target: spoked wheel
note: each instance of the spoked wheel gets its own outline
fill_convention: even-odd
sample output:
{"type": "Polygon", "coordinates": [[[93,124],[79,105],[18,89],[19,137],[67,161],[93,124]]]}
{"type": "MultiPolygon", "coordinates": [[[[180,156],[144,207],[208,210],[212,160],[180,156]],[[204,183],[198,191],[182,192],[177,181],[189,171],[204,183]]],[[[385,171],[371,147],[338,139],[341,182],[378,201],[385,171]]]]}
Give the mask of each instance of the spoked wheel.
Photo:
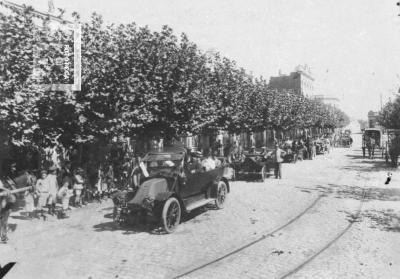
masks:
{"type": "Polygon", "coordinates": [[[172,197],[168,199],[164,205],[162,213],[162,220],[164,228],[167,233],[171,233],[175,231],[180,222],[181,214],[181,208],[179,202],[176,198],[172,197]]]}
{"type": "Polygon", "coordinates": [[[218,209],[222,209],[224,207],[228,191],[227,192],[227,187],[225,183],[226,182],[220,181],[218,185],[217,200],[216,198],[215,204],[218,209]]]}

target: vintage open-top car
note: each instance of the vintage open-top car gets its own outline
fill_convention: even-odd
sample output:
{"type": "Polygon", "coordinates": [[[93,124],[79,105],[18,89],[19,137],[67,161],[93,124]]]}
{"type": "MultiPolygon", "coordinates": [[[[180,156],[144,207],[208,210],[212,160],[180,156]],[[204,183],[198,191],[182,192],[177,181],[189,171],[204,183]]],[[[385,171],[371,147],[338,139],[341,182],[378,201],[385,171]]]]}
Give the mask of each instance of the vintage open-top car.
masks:
{"type": "Polygon", "coordinates": [[[194,209],[213,202],[218,209],[223,208],[227,195],[230,190],[228,180],[223,177],[225,166],[221,165],[209,170],[205,170],[200,163],[202,158],[193,156],[184,147],[171,147],[160,150],[148,152],[143,159],[143,174],[139,187],[135,189],[134,188],[116,193],[113,198],[114,204],[114,220],[119,223],[139,220],[148,216],[160,220],[166,232],[170,233],[174,231],[180,222],[181,218],[183,212],[189,212],[194,209]]]}

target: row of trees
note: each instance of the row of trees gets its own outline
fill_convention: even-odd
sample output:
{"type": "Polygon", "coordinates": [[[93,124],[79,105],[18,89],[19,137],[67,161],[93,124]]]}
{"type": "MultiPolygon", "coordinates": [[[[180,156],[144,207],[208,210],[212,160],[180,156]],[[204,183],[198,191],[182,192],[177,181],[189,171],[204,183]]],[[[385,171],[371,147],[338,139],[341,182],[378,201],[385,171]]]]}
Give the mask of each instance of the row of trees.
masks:
{"type": "Polygon", "coordinates": [[[400,129],[400,99],[398,96],[393,102],[391,101],[385,104],[385,105],[381,110],[379,113],[378,117],[378,121],[383,127],[391,129],[400,129]]]}
{"type": "MultiPolygon", "coordinates": [[[[235,62],[216,53],[202,52],[184,33],[178,38],[169,27],[165,26],[157,33],[145,27],[139,27],[134,24],[118,25],[104,25],[101,15],[93,14],[90,22],[82,23],[82,89],[72,94],[60,91],[48,91],[33,77],[34,67],[40,67],[46,74],[41,83],[50,83],[60,77],[60,68],[55,64],[56,57],[63,57],[62,50],[54,46],[54,42],[68,44],[69,35],[60,29],[50,28],[49,18],[39,22],[34,18],[31,7],[24,10],[14,10],[9,14],[0,14],[0,120],[1,128],[15,145],[33,144],[41,146],[50,144],[57,138],[64,146],[99,140],[107,141],[116,136],[157,136],[168,138],[179,135],[226,130],[231,132],[254,131],[267,129],[284,130],[316,127],[323,128],[342,127],[348,123],[348,117],[338,109],[288,91],[277,91],[270,89],[266,80],[261,77],[255,77],[237,66],[235,62]],[[34,65],[35,51],[39,47],[47,51],[49,65],[34,65]]],[[[74,16],[77,21],[79,17],[75,12],[74,16]]]]}

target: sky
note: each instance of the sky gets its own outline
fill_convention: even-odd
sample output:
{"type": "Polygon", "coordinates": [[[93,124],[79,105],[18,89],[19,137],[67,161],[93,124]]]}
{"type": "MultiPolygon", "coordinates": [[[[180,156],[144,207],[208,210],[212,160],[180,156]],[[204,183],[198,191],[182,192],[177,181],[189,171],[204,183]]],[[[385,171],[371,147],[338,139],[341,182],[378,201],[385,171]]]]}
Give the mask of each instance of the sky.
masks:
{"type": "MultiPolygon", "coordinates": [[[[91,13],[95,11],[101,14],[107,23],[126,23],[135,22],[140,26],[148,25],[152,30],[159,31],[164,24],[172,27],[177,35],[183,32],[204,51],[213,50],[236,61],[238,65],[257,76],[262,76],[267,79],[278,74],[279,70],[284,74],[289,74],[299,64],[308,64],[315,79],[315,93],[340,98],[342,109],[352,117],[366,119],[368,110],[379,110],[381,105],[394,98],[400,87],[400,15],[400,9],[396,4],[397,0],[213,0],[69,0],[53,0],[55,8],[65,8],[69,14],[76,10],[81,16],[83,21],[89,20],[91,13]]],[[[48,11],[48,0],[11,0],[15,2],[28,4],[41,11],[48,11]]]]}

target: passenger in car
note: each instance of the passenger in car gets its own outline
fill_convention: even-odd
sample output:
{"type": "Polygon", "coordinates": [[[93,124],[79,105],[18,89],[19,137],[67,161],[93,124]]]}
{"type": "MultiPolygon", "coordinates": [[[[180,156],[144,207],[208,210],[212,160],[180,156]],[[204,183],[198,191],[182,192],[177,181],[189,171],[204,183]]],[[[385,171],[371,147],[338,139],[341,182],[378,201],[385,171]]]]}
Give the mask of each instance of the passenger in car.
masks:
{"type": "Polygon", "coordinates": [[[202,164],[200,162],[199,158],[198,158],[196,153],[190,154],[192,153],[188,153],[187,156],[186,160],[189,172],[191,173],[195,173],[200,172],[203,170],[202,164]]]}
{"type": "Polygon", "coordinates": [[[212,155],[212,159],[213,159],[215,163],[215,167],[217,168],[221,166],[222,164],[221,160],[220,160],[215,156],[218,156],[218,152],[216,151],[215,150],[213,157],[212,155]]]}
{"type": "Polygon", "coordinates": [[[205,158],[201,163],[202,166],[205,170],[206,171],[212,170],[216,168],[216,163],[210,151],[211,150],[206,150],[204,156],[205,154],[205,158]]]}

